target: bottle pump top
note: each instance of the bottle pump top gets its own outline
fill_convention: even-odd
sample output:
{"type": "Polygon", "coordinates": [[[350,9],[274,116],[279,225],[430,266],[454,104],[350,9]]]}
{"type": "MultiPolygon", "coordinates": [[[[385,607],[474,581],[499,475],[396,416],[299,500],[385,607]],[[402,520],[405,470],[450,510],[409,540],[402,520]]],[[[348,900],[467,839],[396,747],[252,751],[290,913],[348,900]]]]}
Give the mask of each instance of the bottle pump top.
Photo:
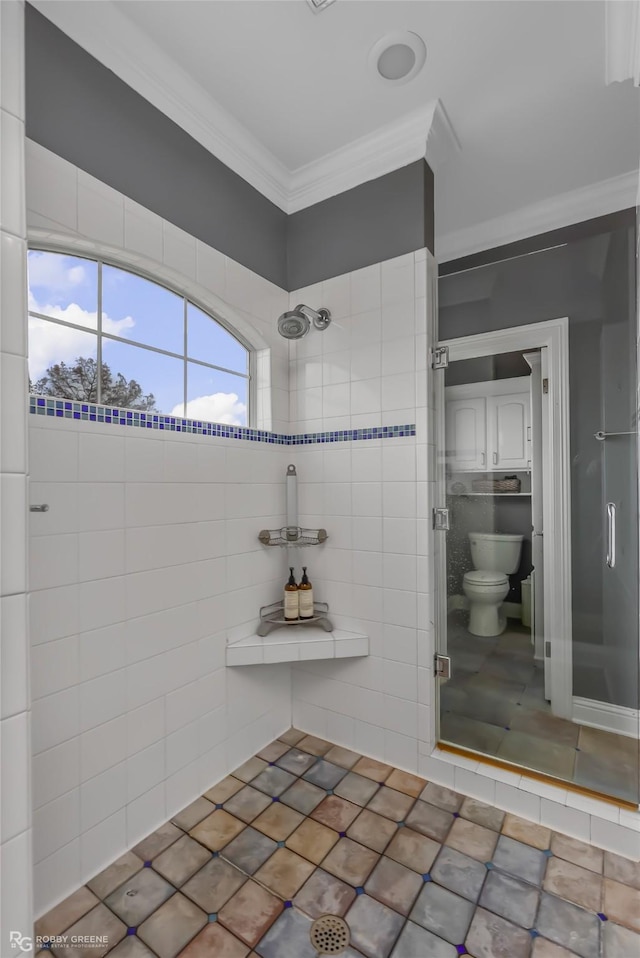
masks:
{"type": "Polygon", "coordinates": [[[309,584],[309,580],[307,574],[307,570],[306,572],[307,567],[303,567],[303,575],[301,581],[301,585],[305,585],[309,584]]]}
{"type": "Polygon", "coordinates": [[[294,567],[290,567],[290,576],[287,584],[295,586],[296,584],[295,578],[294,575],[294,567]]]}

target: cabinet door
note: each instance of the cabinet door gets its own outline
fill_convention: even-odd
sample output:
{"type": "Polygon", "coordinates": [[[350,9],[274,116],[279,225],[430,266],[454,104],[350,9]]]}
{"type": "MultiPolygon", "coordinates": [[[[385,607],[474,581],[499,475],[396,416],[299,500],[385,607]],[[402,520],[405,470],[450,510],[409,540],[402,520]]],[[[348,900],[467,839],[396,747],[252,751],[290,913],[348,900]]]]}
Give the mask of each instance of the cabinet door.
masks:
{"type": "Polygon", "coordinates": [[[484,398],[450,400],[446,404],[446,438],[447,462],[451,472],[481,471],[487,468],[486,445],[486,404],[484,398]]]}
{"type": "Polygon", "coordinates": [[[525,470],[530,468],[530,447],[529,436],[530,414],[530,395],[523,393],[493,396],[487,399],[487,424],[489,468],[499,471],[510,470],[525,470]]]}

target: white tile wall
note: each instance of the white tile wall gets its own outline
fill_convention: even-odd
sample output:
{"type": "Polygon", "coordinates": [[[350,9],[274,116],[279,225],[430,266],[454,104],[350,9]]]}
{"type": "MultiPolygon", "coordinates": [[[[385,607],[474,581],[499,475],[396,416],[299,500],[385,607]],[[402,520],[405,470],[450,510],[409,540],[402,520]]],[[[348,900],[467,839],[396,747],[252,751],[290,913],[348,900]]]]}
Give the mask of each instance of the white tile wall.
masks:
{"type": "Polygon", "coordinates": [[[0,4],[0,272],[3,278],[0,299],[0,520],[0,639],[2,680],[0,686],[0,898],[0,953],[9,952],[8,932],[12,927],[30,935],[32,915],[31,846],[31,793],[26,541],[27,537],[27,483],[26,412],[24,402],[26,379],[26,228],[24,146],[24,4],[15,0],[0,4]]]}
{"type": "MultiPolygon", "coordinates": [[[[48,502],[50,512],[32,515],[30,547],[35,840],[35,909],[41,914],[291,724],[290,666],[250,669],[246,675],[225,668],[226,642],[254,631],[259,606],[277,598],[283,581],[284,557],[277,549],[267,553],[256,539],[259,529],[283,525],[285,449],[249,443],[192,437],[122,434],[106,426],[30,418],[31,502],[48,502]]],[[[27,142],[28,223],[38,237],[53,233],[69,243],[95,242],[182,287],[235,326],[257,347],[261,426],[288,433],[288,344],[276,335],[275,320],[288,306],[288,294],[35,144],[27,142]]],[[[16,636],[20,612],[2,601],[3,620],[16,636]]],[[[15,640],[1,649],[12,664],[20,662],[20,646],[15,640]]],[[[18,550],[12,554],[13,576],[25,573],[18,550]]],[[[12,469],[21,464],[19,444],[12,443],[12,469]]],[[[7,523],[22,515],[19,501],[8,510],[7,523]]],[[[15,303],[3,282],[3,302],[15,303]]],[[[25,255],[9,243],[7,256],[25,255]]],[[[14,805],[6,806],[15,832],[14,805]]],[[[16,484],[14,500],[24,494],[16,484]]]]}

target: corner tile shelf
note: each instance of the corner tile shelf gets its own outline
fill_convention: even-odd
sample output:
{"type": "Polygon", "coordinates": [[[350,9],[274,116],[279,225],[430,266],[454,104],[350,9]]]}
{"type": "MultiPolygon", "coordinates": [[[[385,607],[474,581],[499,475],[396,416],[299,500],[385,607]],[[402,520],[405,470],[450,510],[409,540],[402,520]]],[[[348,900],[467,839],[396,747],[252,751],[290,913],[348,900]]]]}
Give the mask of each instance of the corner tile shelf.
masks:
{"type": "Polygon", "coordinates": [[[254,634],[230,644],[226,647],[226,666],[235,666],[343,658],[361,656],[367,656],[369,652],[369,636],[335,628],[330,634],[319,627],[302,625],[276,630],[264,638],[254,634]]]}

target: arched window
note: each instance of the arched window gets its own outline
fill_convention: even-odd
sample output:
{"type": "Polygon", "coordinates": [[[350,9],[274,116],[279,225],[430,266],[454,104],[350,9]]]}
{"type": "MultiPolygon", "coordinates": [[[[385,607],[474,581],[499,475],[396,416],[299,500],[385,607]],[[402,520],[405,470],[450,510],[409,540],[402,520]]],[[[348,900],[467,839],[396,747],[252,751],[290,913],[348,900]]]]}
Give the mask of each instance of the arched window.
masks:
{"type": "Polygon", "coordinates": [[[133,409],[152,410],[162,414],[236,425],[248,425],[249,391],[249,349],[215,318],[185,296],[142,275],[101,260],[40,249],[30,249],[28,257],[29,300],[29,372],[31,393],[133,409]]]}

